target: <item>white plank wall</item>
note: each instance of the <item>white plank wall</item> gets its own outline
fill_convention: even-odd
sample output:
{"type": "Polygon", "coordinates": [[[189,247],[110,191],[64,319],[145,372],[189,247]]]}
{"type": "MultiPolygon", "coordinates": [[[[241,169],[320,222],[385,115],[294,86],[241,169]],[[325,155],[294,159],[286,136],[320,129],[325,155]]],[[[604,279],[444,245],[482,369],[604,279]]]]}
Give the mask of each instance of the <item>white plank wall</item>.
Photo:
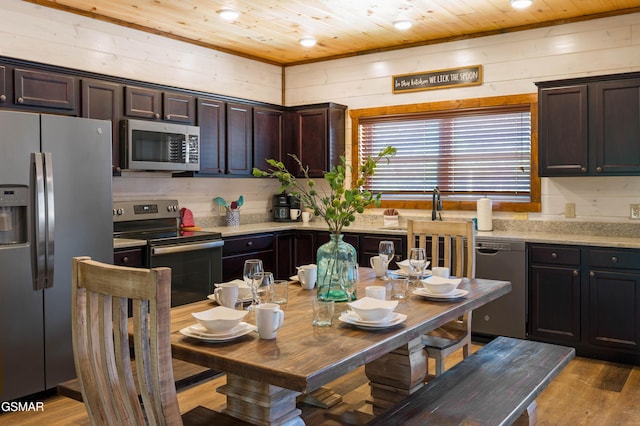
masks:
{"type": "MultiPolygon", "coordinates": [[[[331,101],[347,105],[351,109],[390,105],[535,92],[534,81],[623,72],[640,71],[640,13],[552,27],[355,57],[286,68],[285,104],[294,105],[331,101]],[[394,95],[391,91],[391,75],[454,67],[480,63],[484,68],[484,82],[482,86],[427,91],[394,95]]],[[[0,55],[123,77],[279,104],[282,92],[282,68],[95,20],[14,0],[0,0],[0,15],[4,19],[0,31],[0,55]]],[[[270,209],[271,195],[277,187],[273,181],[250,179],[172,179],[166,175],[142,173],[114,179],[114,199],[151,198],[160,197],[177,198],[182,205],[193,209],[197,217],[217,214],[211,200],[216,196],[232,199],[243,193],[246,201],[245,212],[261,213],[270,209]]],[[[593,178],[542,179],[543,212],[529,217],[543,220],[563,218],[565,202],[576,203],[577,220],[629,221],[629,203],[640,203],[640,178],[593,178]]]]}

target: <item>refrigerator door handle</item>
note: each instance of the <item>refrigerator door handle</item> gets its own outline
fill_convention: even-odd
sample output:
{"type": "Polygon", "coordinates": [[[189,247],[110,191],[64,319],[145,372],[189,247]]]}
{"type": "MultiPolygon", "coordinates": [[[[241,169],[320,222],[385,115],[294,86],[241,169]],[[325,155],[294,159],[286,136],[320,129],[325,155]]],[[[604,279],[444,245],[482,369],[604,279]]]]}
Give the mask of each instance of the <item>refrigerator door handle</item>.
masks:
{"type": "Polygon", "coordinates": [[[46,273],[47,279],[45,288],[52,288],[54,285],[54,265],[55,243],[55,216],[54,193],[53,170],[52,154],[48,152],[44,152],[44,159],[45,184],[46,202],[46,218],[47,222],[46,229],[46,273]]]}
{"type": "Polygon", "coordinates": [[[43,157],[41,153],[32,153],[33,177],[32,185],[34,189],[34,240],[32,246],[32,253],[34,265],[33,270],[33,274],[34,290],[41,290],[45,288],[46,280],[46,257],[45,248],[46,220],[45,197],[43,163],[43,157]]]}

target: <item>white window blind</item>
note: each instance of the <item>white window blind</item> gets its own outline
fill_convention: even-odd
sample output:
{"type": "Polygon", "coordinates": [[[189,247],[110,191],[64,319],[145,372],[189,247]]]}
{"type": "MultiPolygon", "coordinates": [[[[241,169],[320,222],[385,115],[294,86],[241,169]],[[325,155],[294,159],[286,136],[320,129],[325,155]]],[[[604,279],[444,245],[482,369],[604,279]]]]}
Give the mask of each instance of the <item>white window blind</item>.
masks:
{"type": "Polygon", "coordinates": [[[520,106],[516,108],[502,108],[498,110],[462,111],[416,116],[368,118],[359,121],[359,156],[361,162],[367,155],[374,155],[387,145],[397,147],[397,153],[388,164],[384,161],[380,162],[374,176],[370,179],[366,189],[383,194],[383,199],[423,198],[430,194],[436,185],[446,197],[460,199],[471,199],[486,195],[506,201],[529,201],[531,176],[531,120],[529,108],[520,106]]]}

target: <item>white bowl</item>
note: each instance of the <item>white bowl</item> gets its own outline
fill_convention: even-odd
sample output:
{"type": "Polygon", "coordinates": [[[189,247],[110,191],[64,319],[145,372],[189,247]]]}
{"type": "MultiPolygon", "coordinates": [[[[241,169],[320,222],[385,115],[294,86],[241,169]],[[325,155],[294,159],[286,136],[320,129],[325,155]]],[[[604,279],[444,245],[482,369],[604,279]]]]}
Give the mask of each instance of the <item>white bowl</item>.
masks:
{"type": "Polygon", "coordinates": [[[239,324],[240,320],[241,321],[249,311],[231,309],[223,306],[219,306],[208,310],[200,312],[192,313],[192,316],[204,327],[209,331],[213,333],[219,333],[229,331],[239,324]]]}
{"type": "Polygon", "coordinates": [[[453,292],[457,288],[461,281],[461,278],[450,279],[452,278],[446,278],[435,276],[431,276],[421,281],[426,288],[433,294],[447,294],[453,292]]]}
{"type": "Polygon", "coordinates": [[[364,297],[348,304],[361,319],[365,321],[375,321],[383,319],[393,311],[398,304],[398,300],[392,301],[381,300],[369,297],[364,297]]]}
{"type": "MultiPolygon", "coordinates": [[[[405,259],[405,260],[396,263],[402,272],[407,275],[411,274],[413,272],[410,264],[410,260],[409,259],[405,259]]],[[[430,262],[431,261],[426,261],[425,264],[425,268],[429,266],[430,262]]]]}

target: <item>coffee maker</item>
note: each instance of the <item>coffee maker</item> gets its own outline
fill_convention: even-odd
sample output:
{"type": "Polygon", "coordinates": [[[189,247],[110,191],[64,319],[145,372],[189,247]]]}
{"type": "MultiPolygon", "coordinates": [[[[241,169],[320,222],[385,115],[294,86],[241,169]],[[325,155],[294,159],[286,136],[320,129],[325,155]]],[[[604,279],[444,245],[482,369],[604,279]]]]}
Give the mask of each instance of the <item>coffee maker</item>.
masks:
{"type": "Polygon", "coordinates": [[[300,202],[298,198],[290,194],[283,193],[273,195],[273,205],[272,209],[273,213],[273,220],[276,222],[288,222],[297,221],[301,220],[300,216],[296,219],[291,220],[290,213],[291,209],[300,209],[300,202]]]}

